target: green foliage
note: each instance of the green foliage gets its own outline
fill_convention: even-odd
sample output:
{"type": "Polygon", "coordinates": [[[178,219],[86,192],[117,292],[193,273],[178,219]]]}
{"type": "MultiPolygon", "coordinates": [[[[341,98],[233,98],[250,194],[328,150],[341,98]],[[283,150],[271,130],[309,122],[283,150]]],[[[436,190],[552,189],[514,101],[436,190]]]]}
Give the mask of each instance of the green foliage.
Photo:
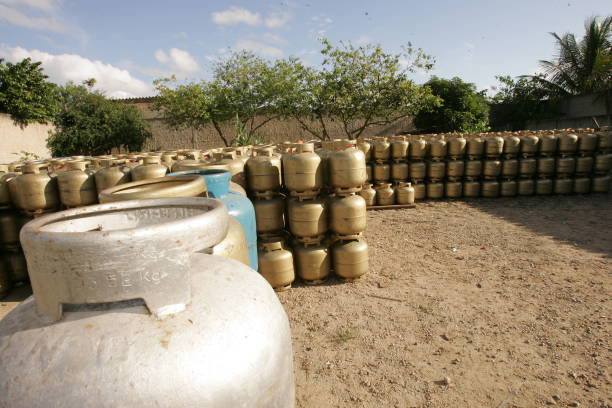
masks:
{"type": "Polygon", "coordinates": [[[15,155],[19,156],[19,160],[22,161],[26,161],[43,159],[40,156],[32,152],[23,151],[23,150],[18,153],[12,153],[15,155]]]}
{"type": "Polygon", "coordinates": [[[441,133],[446,132],[481,132],[489,130],[488,119],[489,107],[484,92],[477,92],[475,85],[471,83],[467,83],[456,77],[449,80],[440,78],[434,76],[425,84],[425,88],[429,88],[434,96],[442,98],[442,104],[427,110],[422,110],[415,116],[415,124],[419,129],[429,132],[441,133]]]}
{"type": "Polygon", "coordinates": [[[51,134],[46,143],[54,156],[110,154],[113,148],[126,149],[130,151],[141,150],[143,144],[150,134],[145,121],[136,107],[107,99],[101,92],[90,90],[95,82],[89,81],[83,82],[89,86],[70,83],[60,89],[60,100],[61,108],[55,120],[57,131],[51,134]]]}
{"type": "Polygon", "coordinates": [[[263,139],[260,135],[255,132],[251,132],[243,122],[239,120],[237,115],[234,122],[235,126],[235,137],[232,142],[232,146],[250,146],[259,144],[263,143],[263,139]]]}
{"type": "Polygon", "coordinates": [[[41,62],[32,62],[29,57],[17,63],[5,62],[0,58],[0,112],[10,114],[15,123],[23,128],[30,123],[38,122],[42,123],[51,122],[58,109],[57,96],[57,86],[46,81],[48,77],[43,73],[41,62]]]}

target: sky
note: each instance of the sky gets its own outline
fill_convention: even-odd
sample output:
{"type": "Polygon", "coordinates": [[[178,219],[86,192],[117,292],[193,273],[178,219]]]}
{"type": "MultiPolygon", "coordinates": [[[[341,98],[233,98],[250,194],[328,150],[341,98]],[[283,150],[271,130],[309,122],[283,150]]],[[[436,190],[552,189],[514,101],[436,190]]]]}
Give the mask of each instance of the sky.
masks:
{"type": "Polygon", "coordinates": [[[386,51],[396,53],[408,42],[436,58],[435,68],[429,72],[420,72],[413,75],[415,82],[424,83],[432,75],[448,78],[456,76],[490,92],[497,83],[495,76],[532,74],[538,72],[538,60],[553,58],[556,46],[549,32],[583,34],[585,18],[612,14],[612,2],[608,0],[403,0],[326,0],[226,1],[182,0],[165,1],[159,0],[0,0],[0,58],[14,62],[28,57],[41,62],[51,81],[62,84],[69,80],[77,82],[94,77],[97,81],[97,88],[116,98],[154,95],[153,79],[174,75],[181,79],[196,80],[209,77],[211,65],[232,50],[248,50],[268,59],[294,56],[313,66],[320,64],[320,38],[325,37],[334,42],[349,41],[356,45],[379,43],[386,51]]]}

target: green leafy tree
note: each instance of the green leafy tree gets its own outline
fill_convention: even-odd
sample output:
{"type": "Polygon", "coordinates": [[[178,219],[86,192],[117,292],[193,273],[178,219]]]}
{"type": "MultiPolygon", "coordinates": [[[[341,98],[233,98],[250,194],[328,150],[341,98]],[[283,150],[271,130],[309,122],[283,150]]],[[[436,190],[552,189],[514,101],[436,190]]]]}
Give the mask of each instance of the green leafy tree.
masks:
{"type": "Polygon", "coordinates": [[[146,122],[136,107],[106,98],[103,93],[91,89],[96,81],[89,80],[83,82],[88,86],[69,83],[60,89],[60,110],[54,121],[57,130],[51,134],[47,141],[48,146],[54,156],[109,154],[114,148],[132,151],[141,149],[144,142],[151,135],[146,122]]]}
{"type": "Polygon", "coordinates": [[[0,58],[0,112],[9,114],[14,121],[23,128],[29,124],[35,122],[44,123],[52,121],[58,109],[56,85],[47,81],[48,76],[44,74],[40,62],[32,62],[30,57],[16,63],[5,62],[0,58]]]}
{"type": "Polygon", "coordinates": [[[415,118],[415,124],[420,130],[439,133],[456,131],[461,132],[480,132],[488,130],[488,122],[489,106],[484,91],[478,92],[474,84],[465,82],[459,78],[445,79],[434,76],[425,84],[425,88],[429,88],[434,95],[441,98],[442,102],[439,106],[426,110],[420,111],[415,118]]]}

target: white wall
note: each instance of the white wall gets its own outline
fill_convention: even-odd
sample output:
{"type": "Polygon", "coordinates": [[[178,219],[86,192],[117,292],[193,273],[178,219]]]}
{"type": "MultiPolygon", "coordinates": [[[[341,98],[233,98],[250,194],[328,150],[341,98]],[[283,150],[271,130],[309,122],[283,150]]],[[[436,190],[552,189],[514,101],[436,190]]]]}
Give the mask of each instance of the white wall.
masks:
{"type": "Polygon", "coordinates": [[[14,123],[10,116],[5,114],[0,114],[0,163],[8,163],[18,160],[21,156],[20,152],[23,151],[34,153],[43,158],[49,157],[50,153],[46,146],[46,140],[48,137],[48,131],[53,129],[53,126],[49,125],[34,123],[29,125],[23,129],[16,125],[14,123]]]}

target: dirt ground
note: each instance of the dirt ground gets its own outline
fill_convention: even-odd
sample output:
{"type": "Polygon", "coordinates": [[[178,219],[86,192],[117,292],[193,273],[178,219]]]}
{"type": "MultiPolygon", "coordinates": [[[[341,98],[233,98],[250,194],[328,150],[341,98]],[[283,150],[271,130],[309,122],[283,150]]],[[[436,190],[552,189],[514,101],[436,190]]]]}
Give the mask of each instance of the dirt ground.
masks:
{"type": "MultiPolygon", "coordinates": [[[[370,273],[358,282],[346,284],[333,280],[318,288],[295,284],[292,290],[278,294],[289,315],[292,325],[298,407],[491,407],[496,408],[552,406],[612,407],[612,388],[609,370],[612,365],[611,343],[612,267],[612,196],[563,196],[418,203],[417,209],[369,211],[367,237],[370,248],[370,273]]],[[[0,303],[0,317],[23,296],[23,291],[0,303]]]]}

